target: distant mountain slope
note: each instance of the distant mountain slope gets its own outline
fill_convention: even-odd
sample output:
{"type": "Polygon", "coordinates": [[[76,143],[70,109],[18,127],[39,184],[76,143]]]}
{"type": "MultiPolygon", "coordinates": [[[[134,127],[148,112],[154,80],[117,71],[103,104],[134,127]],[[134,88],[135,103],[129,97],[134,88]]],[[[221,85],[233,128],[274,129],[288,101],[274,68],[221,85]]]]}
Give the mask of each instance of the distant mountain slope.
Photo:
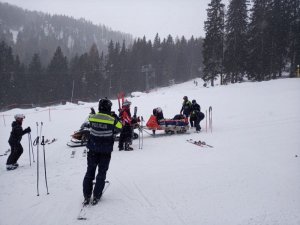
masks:
{"type": "Polygon", "coordinates": [[[51,15],[35,11],[30,11],[5,3],[0,2],[0,41],[4,40],[8,44],[13,47],[14,53],[18,54],[22,62],[29,63],[34,53],[38,53],[44,65],[47,64],[52,57],[57,46],[60,46],[66,56],[70,59],[70,57],[87,52],[94,42],[97,46],[100,53],[102,51],[106,52],[108,43],[111,40],[121,42],[125,40],[126,44],[130,44],[133,39],[132,35],[112,30],[104,25],[95,25],[90,22],[83,19],[77,20],[71,17],[56,15],[51,16],[51,15]]]}

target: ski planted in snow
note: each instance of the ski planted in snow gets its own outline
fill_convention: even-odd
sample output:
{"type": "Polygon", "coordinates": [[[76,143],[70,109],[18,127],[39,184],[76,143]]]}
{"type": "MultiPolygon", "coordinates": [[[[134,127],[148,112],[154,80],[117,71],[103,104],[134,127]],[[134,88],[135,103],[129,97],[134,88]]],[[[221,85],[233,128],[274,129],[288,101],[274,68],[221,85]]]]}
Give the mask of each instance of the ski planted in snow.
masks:
{"type": "Polygon", "coordinates": [[[192,144],[194,144],[201,147],[208,147],[213,148],[213,146],[206,143],[206,142],[199,140],[200,141],[196,141],[192,139],[190,139],[186,140],[186,141],[192,144]]]}
{"type": "MultiPolygon", "coordinates": [[[[92,206],[92,204],[91,203],[87,204],[83,204],[85,203],[83,202],[78,216],[77,219],[80,220],[87,220],[86,211],[86,209],[92,206]]],[[[109,181],[105,181],[105,186],[103,190],[102,195],[103,197],[103,195],[110,185],[110,182],[109,181]]],[[[93,185],[95,184],[93,181],[93,185]]]]}

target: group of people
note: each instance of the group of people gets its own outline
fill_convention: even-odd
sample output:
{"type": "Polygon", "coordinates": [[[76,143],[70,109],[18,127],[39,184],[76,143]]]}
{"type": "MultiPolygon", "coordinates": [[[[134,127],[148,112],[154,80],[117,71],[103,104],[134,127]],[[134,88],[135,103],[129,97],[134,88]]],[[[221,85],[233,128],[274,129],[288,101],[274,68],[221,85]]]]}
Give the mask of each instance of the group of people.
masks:
{"type": "MultiPolygon", "coordinates": [[[[197,100],[192,100],[192,102],[189,101],[187,96],[184,96],[183,99],[182,107],[180,111],[180,114],[175,116],[173,119],[180,119],[184,117],[187,118],[189,118],[190,124],[191,127],[195,127],[196,128],[196,132],[200,132],[201,128],[200,124],[201,120],[203,120],[205,116],[204,113],[201,112],[201,108],[199,104],[195,101],[197,100]]],[[[153,109],[153,114],[156,118],[157,122],[159,123],[160,120],[164,119],[163,113],[161,108],[159,107],[153,109]]]]}
{"type": "MultiPolygon", "coordinates": [[[[111,111],[112,103],[109,99],[105,98],[99,100],[98,107],[98,114],[94,110],[89,116],[88,121],[90,129],[90,133],[87,144],[88,153],[87,154],[87,170],[83,180],[83,192],[84,200],[83,205],[93,204],[94,205],[98,203],[101,197],[105,185],[106,175],[110,163],[114,142],[114,137],[116,133],[121,132],[118,147],[120,151],[125,150],[133,150],[130,146],[133,133],[133,127],[138,121],[137,115],[131,116],[130,108],[131,102],[125,100],[119,110],[119,116],[111,111]],[[93,181],[96,177],[95,185],[93,187],[93,181]],[[96,171],[98,167],[98,172],[96,176],[96,171]]],[[[20,142],[24,134],[32,132],[31,131],[30,127],[23,130],[22,125],[23,119],[26,117],[22,114],[16,114],[15,120],[12,124],[12,129],[9,141],[11,151],[6,164],[7,170],[12,170],[18,167],[17,161],[23,152],[23,148],[20,142]]],[[[200,121],[204,118],[204,114],[200,111],[200,107],[194,99],[191,104],[186,95],[183,97],[184,101],[180,113],[187,117],[190,117],[190,122],[192,127],[196,126],[196,131],[200,131],[200,121]]],[[[153,110],[153,114],[159,120],[164,118],[163,113],[160,107],[153,110]]]]}
{"type": "Polygon", "coordinates": [[[191,127],[195,127],[197,132],[200,132],[201,128],[200,124],[201,120],[203,120],[205,116],[204,113],[201,112],[201,108],[199,104],[197,103],[195,99],[191,102],[189,101],[187,96],[184,96],[183,99],[182,107],[180,111],[180,114],[182,114],[186,117],[189,118],[191,127]]]}

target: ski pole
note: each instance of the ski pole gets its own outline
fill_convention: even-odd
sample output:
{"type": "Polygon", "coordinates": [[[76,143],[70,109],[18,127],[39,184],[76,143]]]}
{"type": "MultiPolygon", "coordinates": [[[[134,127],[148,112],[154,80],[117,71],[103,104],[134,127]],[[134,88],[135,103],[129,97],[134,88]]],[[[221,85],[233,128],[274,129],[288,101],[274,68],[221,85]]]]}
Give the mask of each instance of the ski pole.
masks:
{"type": "MultiPolygon", "coordinates": [[[[141,145],[141,149],[143,149],[143,129],[141,129],[142,139],[141,145]]],[[[143,128],[143,120],[144,122],[142,115],[141,117],[141,125],[143,128]]]]}
{"type": "Polygon", "coordinates": [[[139,141],[139,150],[140,148],[140,142],[141,134],[141,130],[140,126],[138,127],[139,133],[138,139],[139,141]]]}
{"type": "Polygon", "coordinates": [[[31,154],[30,143],[30,139],[29,134],[31,133],[28,133],[28,137],[29,151],[29,155],[30,167],[31,165],[31,154]]]}
{"type": "Polygon", "coordinates": [[[39,143],[38,128],[38,122],[36,122],[37,128],[37,137],[35,141],[37,148],[37,196],[39,196],[39,143]]]}
{"type": "Polygon", "coordinates": [[[29,136],[31,148],[33,160],[34,163],[35,161],[34,153],[33,149],[33,145],[31,135],[31,133],[29,133],[29,136]]]}
{"type": "Polygon", "coordinates": [[[209,126],[212,134],[212,108],[210,105],[209,110],[209,126]]]}
{"type": "Polygon", "coordinates": [[[207,109],[205,113],[206,123],[206,133],[207,131],[207,109]]]}
{"type": "Polygon", "coordinates": [[[49,194],[48,189],[47,179],[46,166],[46,162],[45,149],[44,136],[42,136],[41,146],[42,145],[43,146],[43,150],[44,164],[45,179],[45,180],[47,192],[47,196],[49,194]]]}
{"type": "Polygon", "coordinates": [[[42,132],[43,122],[41,122],[40,135],[41,138],[42,136],[42,132]]]}

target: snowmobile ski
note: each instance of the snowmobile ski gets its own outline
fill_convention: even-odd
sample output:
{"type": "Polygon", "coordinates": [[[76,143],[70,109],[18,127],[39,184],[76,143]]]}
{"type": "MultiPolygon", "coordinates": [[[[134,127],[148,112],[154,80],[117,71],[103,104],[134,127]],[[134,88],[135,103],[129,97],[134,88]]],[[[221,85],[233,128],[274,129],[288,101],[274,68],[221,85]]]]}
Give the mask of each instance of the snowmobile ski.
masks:
{"type": "Polygon", "coordinates": [[[74,148],[72,147],[82,147],[86,146],[87,143],[85,142],[83,143],[80,141],[77,142],[71,141],[67,143],[67,146],[74,148]]]}

